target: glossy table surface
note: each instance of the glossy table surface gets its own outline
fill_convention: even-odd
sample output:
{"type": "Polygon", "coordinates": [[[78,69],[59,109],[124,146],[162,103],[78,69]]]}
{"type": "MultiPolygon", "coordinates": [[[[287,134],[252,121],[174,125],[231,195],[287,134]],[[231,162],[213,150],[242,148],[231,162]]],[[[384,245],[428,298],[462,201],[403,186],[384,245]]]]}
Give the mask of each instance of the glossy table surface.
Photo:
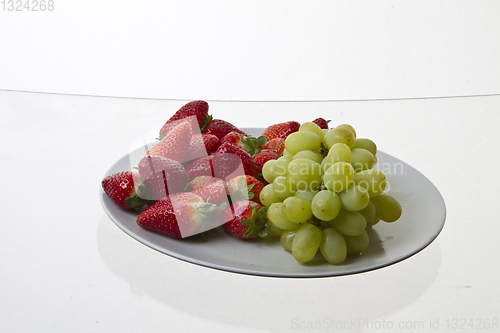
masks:
{"type": "Polygon", "coordinates": [[[462,331],[461,326],[486,332],[497,332],[499,315],[498,256],[499,217],[496,211],[500,181],[497,169],[500,159],[499,141],[500,97],[488,97],[339,102],[225,102],[209,101],[211,114],[242,127],[255,127],[292,119],[303,122],[322,116],[332,120],[332,124],[351,123],[363,136],[372,138],[381,150],[398,158],[420,171],[438,188],[446,203],[447,215],[444,229],[435,241],[419,253],[395,265],[364,273],[330,278],[300,279],[259,277],[216,270],[178,260],[144,246],[119,229],[106,215],[99,200],[100,182],[106,170],[127,152],[132,142],[144,133],[158,127],[186,101],[89,97],[0,91],[0,128],[2,159],[1,163],[3,216],[0,245],[0,332],[145,332],[288,332],[311,331],[381,332],[398,328],[402,331],[462,331]]]}

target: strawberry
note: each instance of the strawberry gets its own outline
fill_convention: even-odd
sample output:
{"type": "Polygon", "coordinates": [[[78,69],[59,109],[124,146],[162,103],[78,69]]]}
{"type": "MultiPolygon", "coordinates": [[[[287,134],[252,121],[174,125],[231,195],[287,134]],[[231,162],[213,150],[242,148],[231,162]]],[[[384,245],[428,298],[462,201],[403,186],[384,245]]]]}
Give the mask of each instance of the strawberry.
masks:
{"type": "Polygon", "coordinates": [[[259,148],[262,150],[270,150],[274,151],[279,155],[281,155],[283,152],[285,148],[284,139],[282,138],[274,138],[270,140],[266,142],[267,143],[259,148]]]}
{"type": "Polygon", "coordinates": [[[328,124],[330,120],[328,120],[328,121],[323,118],[318,118],[312,121],[312,122],[316,124],[322,129],[329,129],[328,124]]]}
{"type": "Polygon", "coordinates": [[[186,158],[187,161],[193,160],[202,157],[206,156],[215,152],[220,145],[220,140],[216,136],[209,134],[195,134],[191,137],[190,146],[186,158]]]}
{"type": "Polygon", "coordinates": [[[145,156],[161,156],[178,161],[178,162],[183,163],[185,159],[190,146],[192,131],[191,126],[189,122],[182,122],[175,126],[161,141],[156,144],[146,152],[145,156]]]}
{"type": "Polygon", "coordinates": [[[231,233],[233,235],[240,239],[249,239],[259,237],[265,237],[267,234],[266,230],[267,228],[267,218],[266,214],[267,208],[263,207],[258,203],[247,201],[239,201],[234,203],[222,212],[222,219],[227,222],[222,225],[224,229],[231,233]]]}
{"type": "Polygon", "coordinates": [[[232,187],[228,186],[224,180],[213,177],[209,180],[206,179],[207,176],[200,176],[191,181],[190,185],[194,183],[192,192],[198,195],[206,202],[207,202],[219,205],[225,202],[228,202],[228,198],[232,192],[232,187]],[[205,178],[200,181],[197,179],[202,177],[205,178]],[[206,183],[202,186],[199,186],[203,183],[206,183]]]}
{"type": "Polygon", "coordinates": [[[245,134],[245,133],[230,123],[224,120],[218,119],[213,119],[208,125],[205,129],[203,133],[210,134],[214,135],[221,139],[226,135],[231,132],[237,132],[235,133],[245,134]]]}
{"type": "Polygon", "coordinates": [[[186,171],[188,175],[189,180],[193,180],[199,176],[214,176],[213,155],[209,155],[198,159],[193,162],[188,166],[187,165],[186,171]]]}
{"type": "Polygon", "coordinates": [[[280,123],[272,125],[271,125],[266,128],[261,135],[267,137],[268,141],[278,137],[284,139],[290,134],[298,131],[300,127],[300,123],[296,121],[289,121],[287,122],[280,123]]]}
{"type": "Polygon", "coordinates": [[[126,209],[134,209],[134,207],[130,207],[126,204],[125,200],[135,195],[136,194],[134,182],[134,174],[130,171],[123,171],[108,176],[103,179],[101,183],[102,187],[104,191],[113,201],[116,204],[120,207],[126,209]]]}
{"type": "Polygon", "coordinates": [[[146,156],[141,159],[138,165],[139,173],[143,181],[150,193],[144,193],[140,195],[146,199],[154,200],[158,200],[170,194],[183,191],[186,186],[188,178],[187,173],[182,164],[174,160],[160,156],[146,156]]]}
{"type": "Polygon", "coordinates": [[[211,118],[208,113],[209,106],[207,102],[203,101],[193,101],[186,104],[179,109],[164,125],[160,131],[160,138],[164,137],[175,125],[179,120],[184,120],[191,117],[194,117],[193,124],[197,126],[192,126],[194,132],[198,129],[202,130],[204,126],[210,122],[211,118]]]}
{"type": "Polygon", "coordinates": [[[235,132],[230,132],[224,136],[221,140],[221,144],[226,142],[241,148],[247,152],[252,156],[253,156],[260,151],[259,146],[265,145],[267,138],[262,136],[258,138],[244,134],[239,133],[235,132]]]}
{"type": "Polygon", "coordinates": [[[265,163],[270,160],[275,160],[279,158],[279,154],[274,151],[270,150],[266,151],[263,151],[255,155],[254,158],[258,169],[258,173],[261,174],[262,172],[262,168],[265,163]]]}
{"type": "Polygon", "coordinates": [[[211,185],[215,183],[221,179],[211,176],[198,176],[189,182],[188,187],[188,191],[192,192],[199,189],[209,185],[211,185]]]}
{"type": "Polygon", "coordinates": [[[232,178],[238,175],[242,175],[244,174],[256,177],[258,173],[258,169],[255,161],[252,156],[242,149],[228,143],[223,143],[216,151],[213,157],[213,169],[217,178],[225,179],[229,176],[232,178]]]}
{"type": "Polygon", "coordinates": [[[253,176],[244,175],[235,177],[230,180],[230,184],[233,190],[231,197],[232,201],[234,202],[242,200],[250,200],[261,204],[259,197],[264,185],[263,183],[253,176]]]}
{"type": "Polygon", "coordinates": [[[200,196],[190,192],[180,192],[168,196],[150,206],[140,213],[136,221],[138,225],[146,229],[167,235],[173,238],[180,238],[189,236],[200,232],[203,223],[207,218],[207,214],[215,209],[215,205],[205,203],[200,196]]]}

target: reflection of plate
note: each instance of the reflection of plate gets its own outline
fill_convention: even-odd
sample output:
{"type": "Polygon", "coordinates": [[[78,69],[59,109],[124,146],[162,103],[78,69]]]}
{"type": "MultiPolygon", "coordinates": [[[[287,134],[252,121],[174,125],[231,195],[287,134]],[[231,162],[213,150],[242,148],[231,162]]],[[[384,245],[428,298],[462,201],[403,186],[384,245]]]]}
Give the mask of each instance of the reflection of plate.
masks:
{"type": "MultiPolygon", "coordinates": [[[[177,240],[143,229],[136,224],[137,213],[123,210],[116,206],[104,192],[100,190],[101,202],[106,213],[119,228],[141,243],[167,255],[195,264],[231,272],[255,275],[282,277],[322,277],[344,275],[364,272],[393,264],[403,260],[422,250],[436,238],[444,226],[445,216],[445,206],[442,196],[436,188],[425,176],[409,165],[383,152],[378,152],[377,156],[380,169],[386,172],[390,187],[389,192],[403,205],[403,215],[398,221],[391,223],[380,222],[373,227],[369,247],[360,257],[349,257],[342,265],[336,266],[326,263],[319,254],[310,262],[306,264],[297,263],[290,253],[283,250],[278,240],[272,236],[257,240],[242,241],[227,233],[221,228],[210,230],[206,239],[198,235],[189,238],[177,240]]],[[[107,171],[106,175],[130,169],[129,155],[126,155],[120,159],[107,171]]],[[[249,134],[258,136],[264,129],[242,129],[249,134]]]]}

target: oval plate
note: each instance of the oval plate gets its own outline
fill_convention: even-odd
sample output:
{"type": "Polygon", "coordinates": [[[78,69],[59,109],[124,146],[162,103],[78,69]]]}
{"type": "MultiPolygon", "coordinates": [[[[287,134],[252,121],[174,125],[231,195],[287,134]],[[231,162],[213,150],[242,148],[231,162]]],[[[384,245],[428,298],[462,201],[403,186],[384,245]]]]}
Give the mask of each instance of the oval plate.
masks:
{"type": "MultiPolygon", "coordinates": [[[[400,219],[393,223],[380,222],[374,226],[370,236],[370,246],[361,256],[348,257],[342,265],[335,266],[327,263],[319,254],[310,262],[303,264],[297,262],[290,253],[284,250],[276,237],[270,235],[262,239],[246,241],[237,239],[220,228],[209,230],[207,238],[197,235],[184,239],[175,239],[143,229],[136,224],[137,213],[119,208],[101,189],[100,194],[101,203],[106,213],[117,226],[134,239],[151,248],[175,258],[198,265],[230,272],[261,276],[280,277],[327,277],[361,273],[394,264],[410,257],[423,249],[435,240],[444,226],[446,212],[444,200],[435,186],[421,173],[409,165],[388,154],[378,151],[378,167],[385,172],[390,186],[388,192],[400,202],[403,208],[403,213],[400,219]]],[[[105,175],[131,169],[128,153],[111,166],[105,175]]],[[[256,137],[262,132],[263,128],[242,128],[247,133],[256,137]]]]}

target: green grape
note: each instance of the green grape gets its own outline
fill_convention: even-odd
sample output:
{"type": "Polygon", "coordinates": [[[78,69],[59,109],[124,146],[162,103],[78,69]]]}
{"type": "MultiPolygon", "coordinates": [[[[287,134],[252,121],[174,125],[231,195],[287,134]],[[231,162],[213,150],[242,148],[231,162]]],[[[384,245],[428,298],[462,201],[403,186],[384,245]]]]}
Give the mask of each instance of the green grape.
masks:
{"type": "Polygon", "coordinates": [[[305,122],[300,126],[299,131],[306,131],[311,132],[317,134],[322,142],[324,134],[321,128],[316,124],[312,122],[305,122]]]}
{"type": "Polygon", "coordinates": [[[305,199],[311,202],[312,202],[313,199],[317,192],[318,191],[301,190],[297,190],[294,195],[305,199]]]}
{"type": "Polygon", "coordinates": [[[365,229],[364,231],[360,234],[356,236],[348,236],[344,235],[345,243],[346,243],[347,253],[349,255],[358,255],[362,253],[368,248],[369,242],[369,238],[368,234],[365,229]]]}
{"type": "Polygon", "coordinates": [[[292,222],[299,223],[303,223],[309,220],[313,216],[311,208],[311,202],[301,197],[292,196],[285,199],[282,206],[282,211],[285,217],[292,222]]]}
{"type": "Polygon", "coordinates": [[[292,244],[292,254],[295,259],[299,262],[308,262],[314,257],[318,250],[321,242],[322,233],[320,229],[313,225],[309,223],[304,223],[295,233],[292,244]]]}
{"type": "Polygon", "coordinates": [[[297,190],[315,190],[321,183],[322,175],[323,173],[320,164],[308,159],[302,158],[292,160],[288,165],[287,172],[287,177],[292,183],[296,185],[297,190]]]}
{"type": "Polygon", "coordinates": [[[342,124],[335,127],[337,128],[341,128],[346,129],[352,132],[354,136],[355,140],[357,136],[355,129],[350,125],[348,124],[342,124]]]}
{"type": "Polygon", "coordinates": [[[372,220],[372,226],[376,225],[379,221],[380,223],[380,218],[376,217],[372,220]]]}
{"type": "Polygon", "coordinates": [[[282,211],[283,203],[279,202],[280,203],[274,203],[268,208],[267,212],[267,216],[270,222],[279,228],[283,230],[295,230],[299,228],[300,224],[292,222],[286,218],[282,211]]]}
{"type": "Polygon", "coordinates": [[[280,239],[280,243],[285,250],[289,252],[293,251],[292,250],[292,247],[293,241],[296,231],[297,230],[293,230],[291,231],[285,231],[281,234],[280,239]]]}
{"type": "Polygon", "coordinates": [[[339,143],[343,143],[347,145],[350,149],[354,144],[355,140],[355,135],[349,130],[345,128],[337,128],[339,127],[331,129],[325,134],[324,138],[325,144],[328,149],[330,149],[334,144],[339,143]]]}
{"type": "Polygon", "coordinates": [[[263,165],[262,170],[262,174],[264,178],[268,183],[272,183],[277,176],[274,171],[274,167],[276,163],[277,160],[269,160],[263,165]]]}
{"type": "Polygon", "coordinates": [[[327,228],[322,231],[322,235],[320,245],[320,251],[323,256],[330,264],[337,265],[343,263],[345,259],[347,254],[347,250],[346,243],[342,234],[333,228],[327,228]]]}
{"type": "Polygon", "coordinates": [[[363,209],[367,206],[370,201],[370,197],[367,190],[360,186],[352,184],[346,189],[339,194],[342,205],[342,209],[343,208],[349,211],[358,211],[363,209]]]}
{"type": "Polygon", "coordinates": [[[331,166],[332,165],[338,162],[344,162],[351,163],[352,156],[351,150],[346,144],[342,143],[336,143],[329,149],[326,159],[327,157],[327,164],[328,162],[331,166]]]}
{"type": "Polygon", "coordinates": [[[260,202],[265,206],[268,207],[273,203],[277,202],[281,202],[282,200],[275,195],[274,188],[273,184],[272,183],[265,186],[264,187],[261,191],[259,197],[260,202]]]}
{"type": "Polygon", "coordinates": [[[361,214],[357,212],[353,212],[341,209],[337,217],[330,221],[329,224],[340,232],[344,235],[352,236],[356,236],[360,234],[365,230],[366,226],[366,222],[365,218],[361,214]]]}
{"type": "Polygon", "coordinates": [[[277,176],[286,176],[287,168],[289,162],[293,159],[293,155],[288,155],[286,156],[282,156],[277,159],[274,166],[274,174],[277,176]]]}
{"type": "Polygon", "coordinates": [[[285,230],[282,229],[278,227],[274,224],[270,222],[269,221],[267,231],[272,234],[272,235],[276,237],[280,237],[285,230]]]}
{"type": "Polygon", "coordinates": [[[351,164],[353,167],[355,171],[360,171],[370,169],[372,169],[375,165],[377,161],[376,157],[372,153],[365,149],[361,148],[355,148],[357,149],[352,149],[352,155],[351,164]]]}
{"type": "Polygon", "coordinates": [[[330,168],[326,170],[323,177],[323,181],[328,190],[335,192],[339,192],[345,189],[352,182],[354,175],[354,170],[350,163],[343,162],[338,162],[333,164],[330,168]]]}
{"type": "Polygon", "coordinates": [[[327,190],[322,190],[317,193],[314,197],[311,203],[312,212],[315,217],[323,221],[329,221],[335,218],[338,214],[341,208],[341,202],[339,196],[334,192],[327,190]]]}
{"type": "Polygon", "coordinates": [[[294,183],[290,182],[288,178],[283,176],[279,176],[274,179],[273,184],[272,182],[273,186],[274,193],[278,199],[279,197],[280,201],[282,201],[287,198],[293,195],[294,195],[295,191],[296,191],[296,187],[294,183]]]}
{"type": "Polygon", "coordinates": [[[300,151],[305,150],[319,151],[321,147],[321,140],[318,134],[313,133],[308,131],[299,131],[291,134],[285,139],[285,147],[287,151],[294,155],[300,151]]]}
{"type": "Polygon", "coordinates": [[[367,222],[366,225],[366,226],[365,230],[368,236],[369,236],[372,230],[372,224],[371,222],[367,222]]]}
{"type": "Polygon", "coordinates": [[[282,155],[283,156],[291,156],[289,155],[293,156],[293,155],[289,153],[286,149],[284,149],[282,155]]]}
{"type": "Polygon", "coordinates": [[[358,212],[365,217],[366,222],[371,224],[375,217],[376,211],[375,207],[371,201],[369,201],[368,205],[363,209],[359,211],[358,212]]]}
{"type": "Polygon", "coordinates": [[[374,205],[376,210],[376,217],[383,221],[388,222],[393,222],[399,219],[402,213],[402,208],[399,202],[395,198],[390,195],[386,193],[382,193],[377,196],[370,199],[374,205]]]}
{"type": "Polygon", "coordinates": [[[384,191],[387,186],[387,179],[385,175],[381,170],[375,169],[368,169],[370,170],[365,170],[355,173],[353,180],[354,183],[366,189],[370,197],[374,197],[378,195],[384,191]]]}
{"type": "Polygon", "coordinates": [[[361,148],[365,149],[372,153],[374,155],[376,155],[377,151],[377,147],[375,143],[371,140],[366,138],[358,138],[360,139],[356,139],[352,149],[361,148]]]}
{"type": "Polygon", "coordinates": [[[329,130],[330,129],[321,129],[323,134],[321,137],[321,143],[325,145],[326,145],[324,137],[325,135],[329,130]]]}
{"type": "Polygon", "coordinates": [[[309,159],[318,163],[321,163],[323,159],[323,158],[321,155],[321,154],[314,152],[310,150],[303,150],[294,155],[294,156],[292,160],[296,159],[301,158],[309,159]]]}

